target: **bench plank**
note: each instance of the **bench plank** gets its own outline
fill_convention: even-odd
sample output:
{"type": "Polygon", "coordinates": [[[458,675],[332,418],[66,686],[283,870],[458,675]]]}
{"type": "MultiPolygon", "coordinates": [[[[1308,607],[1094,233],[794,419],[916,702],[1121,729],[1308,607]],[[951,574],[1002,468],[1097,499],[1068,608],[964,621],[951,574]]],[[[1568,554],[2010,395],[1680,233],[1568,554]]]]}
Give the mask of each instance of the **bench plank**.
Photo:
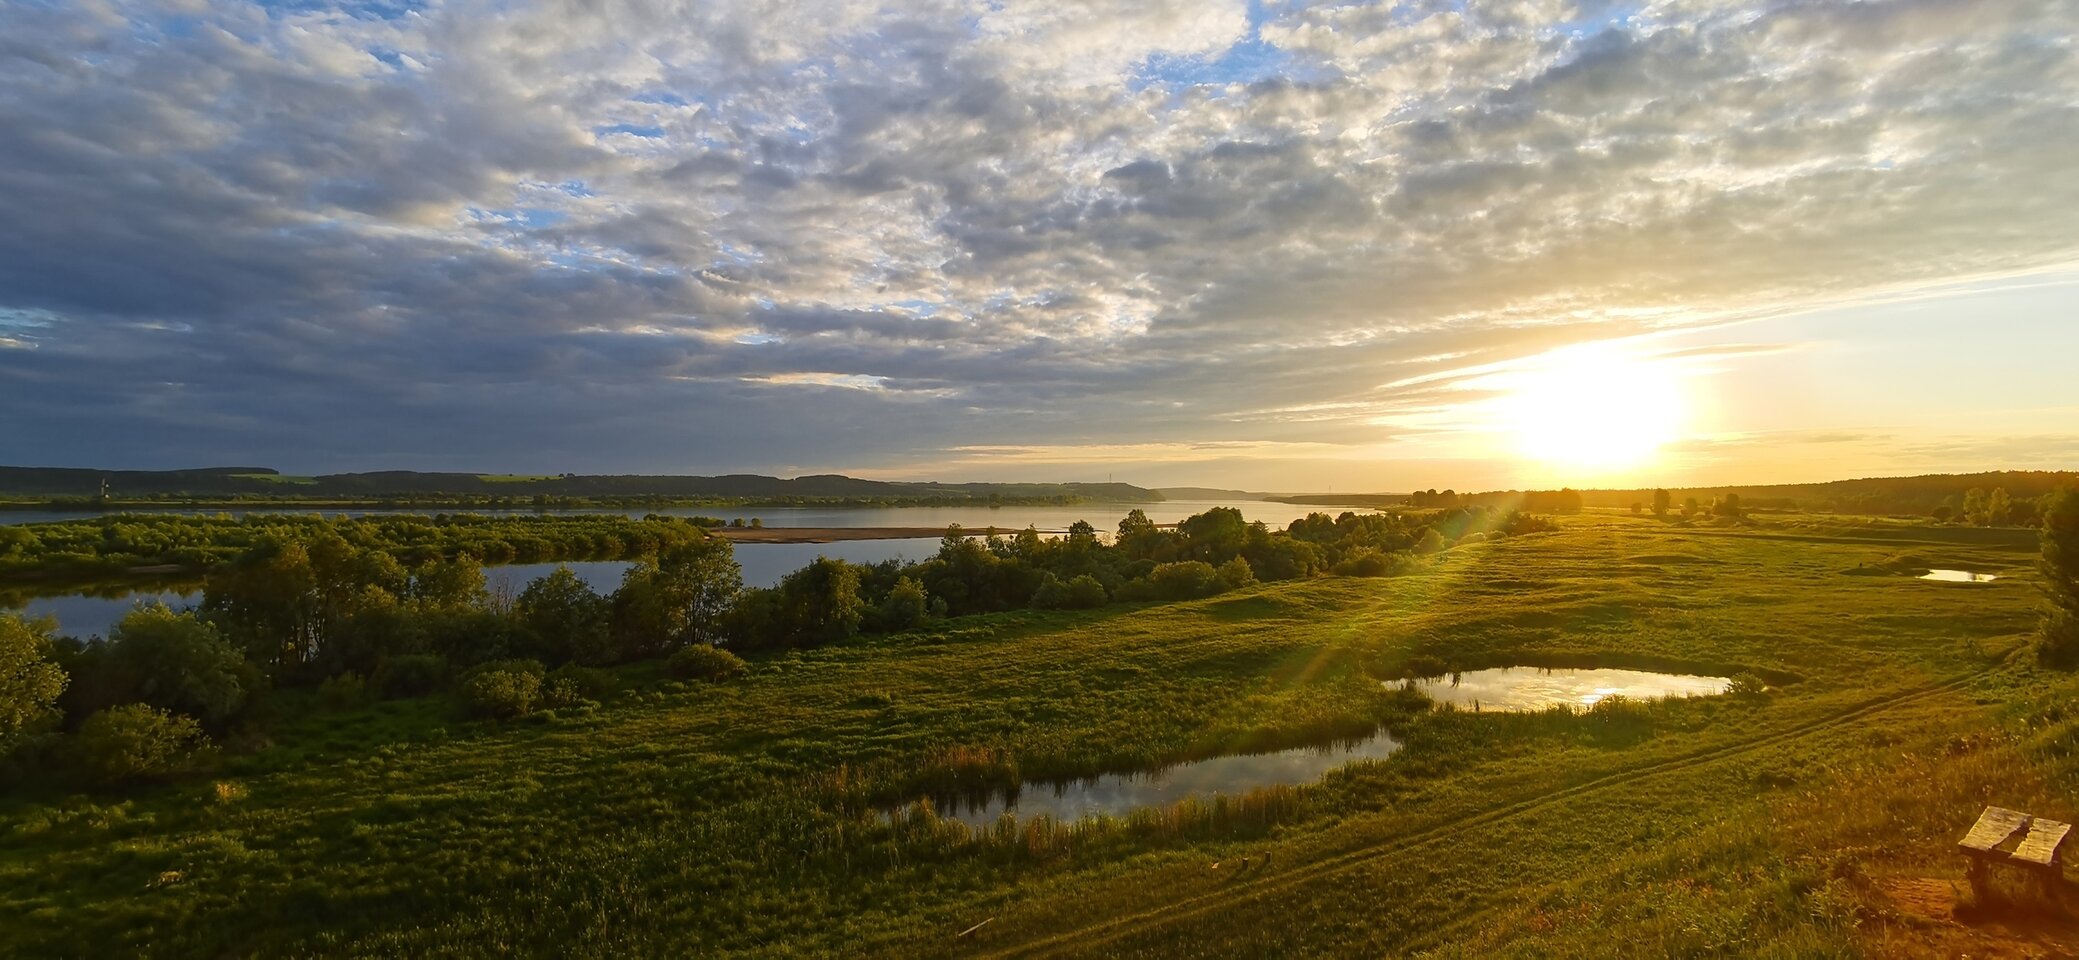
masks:
{"type": "Polygon", "coordinates": [[[1959,845],[1969,851],[1988,854],[2030,823],[2031,817],[2026,813],[1989,805],[1959,845]]]}
{"type": "Polygon", "coordinates": [[[2059,850],[2072,828],[2071,824],[2038,818],[2031,821],[2028,833],[2010,857],[2014,861],[2048,867],[2056,862],[2059,850]]]}

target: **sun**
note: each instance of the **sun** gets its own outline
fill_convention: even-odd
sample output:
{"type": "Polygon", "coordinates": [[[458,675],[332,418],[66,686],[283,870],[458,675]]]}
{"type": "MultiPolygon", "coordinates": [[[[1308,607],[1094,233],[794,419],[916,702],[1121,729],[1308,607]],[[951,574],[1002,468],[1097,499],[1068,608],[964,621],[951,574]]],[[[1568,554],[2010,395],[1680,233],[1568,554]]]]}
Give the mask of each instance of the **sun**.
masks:
{"type": "Polygon", "coordinates": [[[1666,445],[1680,439],[1688,411],[1680,369],[1667,359],[1639,355],[1614,344],[1592,344],[1556,350],[1533,359],[1506,376],[1499,411],[1501,424],[1513,437],[1519,456],[1576,474],[1605,475],[1652,464],[1666,445]]]}

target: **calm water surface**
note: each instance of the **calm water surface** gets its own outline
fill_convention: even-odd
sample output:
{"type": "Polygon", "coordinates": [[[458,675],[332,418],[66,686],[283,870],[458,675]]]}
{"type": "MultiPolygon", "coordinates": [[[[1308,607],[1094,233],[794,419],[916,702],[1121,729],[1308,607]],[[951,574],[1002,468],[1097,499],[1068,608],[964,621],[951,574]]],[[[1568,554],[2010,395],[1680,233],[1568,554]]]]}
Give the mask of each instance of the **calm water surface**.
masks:
{"type": "Polygon", "coordinates": [[[1934,581],[1976,583],[1991,582],[1999,578],[1995,575],[1985,574],[1962,570],[1944,569],[1933,569],[1917,579],[1934,581]]]}
{"type": "MultiPolygon", "coordinates": [[[[895,557],[915,562],[934,555],[940,543],[936,538],[848,541],[820,544],[734,544],[746,587],[772,587],[784,576],[824,556],[867,565],[895,557]]],[[[83,593],[32,598],[19,611],[30,617],[53,616],[58,620],[60,633],[79,637],[106,636],[110,628],[140,602],[161,601],[177,609],[201,602],[200,587],[181,589],[152,588],[100,596],[83,593]]],[[[486,586],[493,596],[517,596],[531,581],[555,571],[556,563],[529,563],[485,567],[486,586]]],[[[618,587],[630,561],[580,561],[564,564],[596,591],[605,595],[618,587]]]]}
{"type": "Polygon", "coordinates": [[[949,802],[939,806],[939,814],[959,819],[973,827],[988,827],[1007,811],[1022,819],[1044,814],[1067,823],[1098,813],[1120,816],[1139,808],[1165,806],[1193,796],[1204,798],[1217,794],[1233,796],[1266,786],[1307,784],[1340,766],[1356,761],[1386,758],[1401,745],[1383,730],[1360,740],[1325,746],[1296,748],[1277,752],[1216,757],[1145,773],[1109,774],[1089,779],[1049,783],[1028,783],[1015,795],[995,795],[980,803],[949,802]]]}
{"type": "Polygon", "coordinates": [[[1637,701],[1726,693],[1730,678],[1661,673],[1618,669],[1550,669],[1534,667],[1506,667],[1467,671],[1450,676],[1418,680],[1415,685],[1439,704],[1450,703],[1465,709],[1516,711],[1541,710],[1556,706],[1588,707],[1614,695],[1637,701]]]}
{"type": "MultiPolygon", "coordinates": [[[[1310,513],[1373,512],[1366,508],[1305,506],[1259,501],[1178,501],[1145,504],[1093,502],[1070,506],[858,507],[693,507],[603,508],[564,510],[459,510],[455,508],[380,509],[272,507],[227,509],[209,508],[176,508],[128,512],[184,515],[321,514],[332,516],[362,516],[396,514],[476,513],[486,515],[553,515],[608,514],[639,518],[647,514],[687,517],[716,517],[724,520],[756,518],[773,527],[944,527],[955,523],[972,528],[993,526],[1013,531],[1031,525],[1045,531],[1063,531],[1076,520],[1088,520],[1101,531],[1111,531],[1131,509],[1140,508],[1156,523],[1173,523],[1215,507],[1236,507],[1251,521],[1260,520],[1279,528],[1310,513]]],[[[0,510],[0,524],[34,523],[94,517],[98,514],[88,511],[0,510]]]]}

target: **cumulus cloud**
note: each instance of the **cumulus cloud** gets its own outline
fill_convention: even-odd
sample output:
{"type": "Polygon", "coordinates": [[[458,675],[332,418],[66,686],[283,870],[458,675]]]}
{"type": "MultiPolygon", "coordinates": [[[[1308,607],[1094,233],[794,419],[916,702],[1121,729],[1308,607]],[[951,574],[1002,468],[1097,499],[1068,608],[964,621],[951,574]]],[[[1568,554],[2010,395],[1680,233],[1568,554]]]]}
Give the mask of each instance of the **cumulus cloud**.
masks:
{"type": "Polygon", "coordinates": [[[267,6],[206,0],[0,7],[0,381],[0,461],[178,465],[220,459],[319,469],[385,465],[654,470],[841,468],[900,458],[964,463],[1005,440],[1027,450],[1219,443],[1374,448],[1447,401],[1424,381],[1584,340],[1647,333],[1872,290],[2061,263],[2079,247],[2079,183],[2066,170],[2079,149],[2078,11],[2057,0],[1590,4],[1557,2],[1205,2],[491,0],[267,6]]]}

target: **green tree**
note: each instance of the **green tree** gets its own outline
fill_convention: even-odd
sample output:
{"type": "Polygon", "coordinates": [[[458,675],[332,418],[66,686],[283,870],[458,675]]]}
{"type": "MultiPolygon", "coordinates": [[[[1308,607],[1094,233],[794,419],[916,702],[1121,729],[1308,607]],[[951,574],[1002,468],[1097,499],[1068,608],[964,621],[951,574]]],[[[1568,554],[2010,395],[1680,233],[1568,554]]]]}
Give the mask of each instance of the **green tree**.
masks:
{"type": "Polygon", "coordinates": [[[114,626],[108,641],[107,667],[113,672],[111,699],[117,702],[134,701],[199,718],[210,725],[221,725],[239,713],[261,682],[260,674],[213,625],[188,612],[176,612],[159,603],[139,605],[114,626]]]}
{"type": "Polygon", "coordinates": [[[840,560],[819,556],[816,561],[786,576],[778,586],[779,620],[785,643],[793,645],[816,645],[841,641],[856,635],[863,619],[864,605],[858,593],[860,579],[858,569],[840,560]]]}
{"type": "Polygon", "coordinates": [[[726,539],[707,538],[668,550],[654,560],[636,564],[624,576],[623,583],[611,598],[612,635],[623,658],[656,656],[674,648],[697,643],[712,644],[724,638],[724,623],[742,590],[740,568],[726,539]]]}
{"type": "Polygon", "coordinates": [[[0,756],[4,756],[28,733],[56,716],[55,704],[67,685],[67,674],[50,658],[52,646],[49,636],[49,621],[31,622],[12,614],[0,614],[0,756]]]}
{"type": "Polygon", "coordinates": [[[2007,490],[2002,486],[1993,490],[1987,499],[1986,508],[1986,523],[1995,526],[2005,526],[2013,520],[2014,503],[2007,490]]]}
{"type": "Polygon", "coordinates": [[[1143,510],[1134,507],[1117,525],[1117,540],[1123,542],[1141,536],[1157,532],[1159,528],[1148,518],[1143,510]]]}
{"type": "Polygon", "coordinates": [[[929,597],[924,587],[918,581],[906,576],[899,578],[883,600],[879,609],[879,624],[881,629],[892,631],[908,630],[921,625],[928,619],[929,597]]]}
{"type": "Polygon", "coordinates": [[[1216,563],[1236,556],[1247,542],[1248,525],[1239,509],[1225,507],[1216,507],[1185,519],[1178,525],[1178,532],[1185,538],[1190,557],[1216,563]]]}
{"type": "Polygon", "coordinates": [[[2041,625],[2037,648],[2039,659],[2062,667],[2079,663],[2079,490],[2063,489],[2052,495],[2042,512],[2041,554],[2039,564],[2048,606],[2041,625]]]}
{"type": "Polygon", "coordinates": [[[526,644],[531,651],[555,662],[576,661],[587,665],[611,662],[613,650],[609,637],[610,603],[598,594],[566,565],[559,565],[555,571],[528,584],[514,603],[513,614],[526,644]]]}
{"type": "Polygon", "coordinates": [[[1988,522],[1989,516],[1987,493],[1981,488],[1971,488],[1966,493],[1963,501],[1962,512],[1965,522],[1971,525],[1982,526],[1988,522]]]}

